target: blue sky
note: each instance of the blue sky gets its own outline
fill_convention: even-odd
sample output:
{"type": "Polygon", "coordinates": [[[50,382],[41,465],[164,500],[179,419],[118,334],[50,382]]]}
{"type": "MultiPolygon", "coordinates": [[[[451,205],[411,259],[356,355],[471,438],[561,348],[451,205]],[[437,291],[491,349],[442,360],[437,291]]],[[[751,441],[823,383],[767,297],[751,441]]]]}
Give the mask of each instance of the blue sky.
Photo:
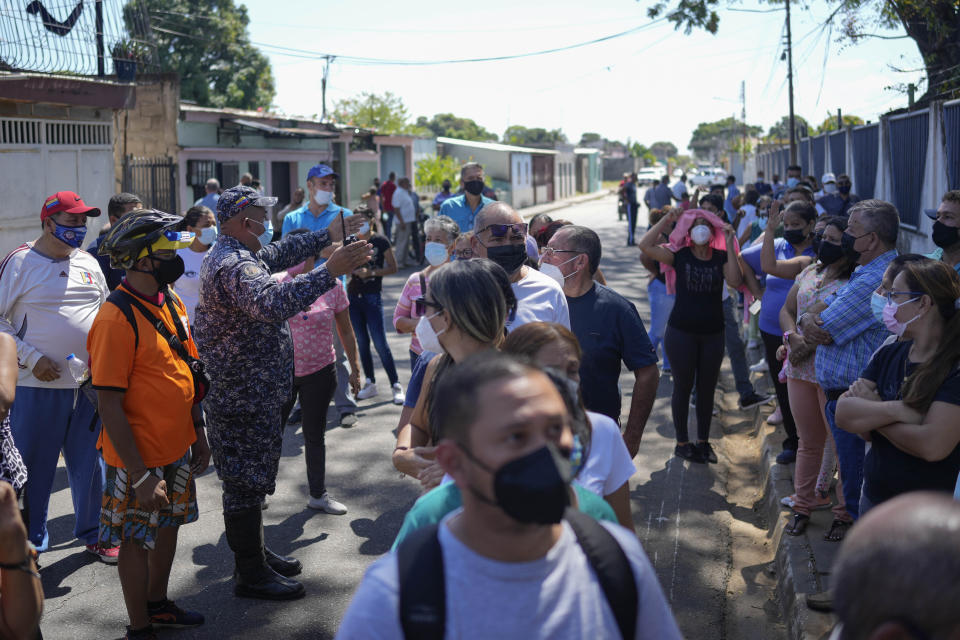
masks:
{"type": "MultiPolygon", "coordinates": [[[[740,82],[746,81],[747,122],[769,127],[787,112],[786,64],[779,61],[783,12],[770,5],[747,0],[722,10],[719,34],[695,32],[688,36],[665,21],[610,41],[564,52],[510,61],[418,67],[332,63],[328,88],[328,104],[363,91],[390,91],[402,97],[412,116],[449,112],[472,119],[500,135],[511,124],[560,128],[575,142],[584,131],[594,131],[612,139],[673,142],[684,152],[696,124],[739,114],[740,82]]],[[[560,0],[550,3],[493,0],[472,4],[411,0],[395,4],[354,0],[248,0],[251,39],[271,58],[276,82],[276,105],[289,114],[308,115],[321,112],[322,61],[286,55],[279,47],[330,54],[392,60],[443,60],[525,53],[587,41],[650,23],[645,11],[653,0],[594,0],[590,2],[560,0]]],[[[907,97],[884,87],[921,80],[923,73],[894,73],[889,65],[912,70],[922,66],[914,41],[869,39],[860,44],[838,43],[838,33],[819,28],[830,10],[826,2],[811,1],[810,12],[795,7],[793,18],[796,112],[817,124],[838,108],[872,121],[889,109],[905,106],[907,97]]]]}

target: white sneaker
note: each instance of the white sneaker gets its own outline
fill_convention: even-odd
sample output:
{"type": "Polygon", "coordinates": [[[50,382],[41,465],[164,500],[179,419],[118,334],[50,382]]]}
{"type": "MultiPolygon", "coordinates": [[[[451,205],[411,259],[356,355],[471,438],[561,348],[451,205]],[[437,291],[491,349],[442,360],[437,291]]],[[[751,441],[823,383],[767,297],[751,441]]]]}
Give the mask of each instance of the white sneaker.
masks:
{"type": "Polygon", "coordinates": [[[336,515],[343,515],[347,513],[347,508],[341,503],[329,496],[328,492],[325,491],[320,498],[311,497],[308,502],[308,507],[315,510],[323,511],[329,514],[336,515]]]}
{"type": "Polygon", "coordinates": [[[374,384],[369,378],[365,380],[365,384],[363,388],[357,393],[356,398],[359,400],[363,400],[368,399],[374,397],[378,394],[378,391],[375,382],[374,384]]]}
{"type": "Polygon", "coordinates": [[[761,372],[765,372],[769,371],[769,367],[767,362],[765,358],[754,364],[749,367],[750,371],[756,373],[761,372]]]}
{"type": "Polygon", "coordinates": [[[403,405],[405,401],[405,395],[402,387],[399,382],[392,384],[393,398],[393,403],[397,405],[403,405]]]}

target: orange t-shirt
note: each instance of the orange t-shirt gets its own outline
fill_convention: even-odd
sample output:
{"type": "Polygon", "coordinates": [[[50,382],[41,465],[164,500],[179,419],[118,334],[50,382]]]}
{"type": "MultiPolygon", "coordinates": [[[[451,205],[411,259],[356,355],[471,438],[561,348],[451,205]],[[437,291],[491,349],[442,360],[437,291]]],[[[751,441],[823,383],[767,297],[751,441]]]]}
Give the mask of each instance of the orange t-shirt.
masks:
{"type": "MultiPolygon", "coordinates": [[[[123,408],[144,464],[148,467],[157,467],[172,463],[182,457],[196,439],[191,412],[194,401],[193,375],[188,367],[138,309],[131,307],[138,330],[140,346],[136,346],[134,330],[121,310],[114,303],[106,302],[101,306],[88,334],[87,343],[93,387],[97,389],[124,391],[123,408]]],[[[171,334],[176,335],[176,328],[166,304],[159,307],[132,292],[122,283],[118,288],[132,294],[156,317],[161,318],[171,334]]],[[[107,464],[116,467],[125,466],[109,439],[106,429],[102,429],[98,443],[107,464]]],[[[197,351],[189,330],[182,301],[172,292],[176,306],[181,310],[180,320],[189,337],[184,344],[191,355],[197,358],[197,351]]]]}

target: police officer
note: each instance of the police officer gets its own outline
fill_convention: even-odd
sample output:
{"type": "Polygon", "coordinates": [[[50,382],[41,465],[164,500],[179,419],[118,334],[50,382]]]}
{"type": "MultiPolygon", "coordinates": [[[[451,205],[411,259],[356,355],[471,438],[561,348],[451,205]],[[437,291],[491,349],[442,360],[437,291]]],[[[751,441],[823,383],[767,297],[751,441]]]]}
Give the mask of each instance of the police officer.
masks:
{"type": "Polygon", "coordinates": [[[285,321],[314,302],[320,295],[337,285],[336,277],[351,272],[369,261],[372,247],[362,240],[336,249],[323,266],[283,284],[271,279],[270,274],[294,266],[360,228],[361,216],[343,219],[342,214],[326,230],[288,236],[271,245],[272,230],[266,208],[276,205],[277,198],[262,196],[252,188],[241,185],[225,190],[216,204],[220,235],[200,269],[200,295],[195,318],[195,339],[212,386],[204,404],[214,465],[222,482],[225,534],[236,561],[236,596],[274,600],[289,600],[305,595],[302,584],[289,578],[303,570],[299,561],[274,554],[264,546],[261,507],[266,494],[273,494],[281,451],[281,408],[292,393],[293,345],[285,321]]]}

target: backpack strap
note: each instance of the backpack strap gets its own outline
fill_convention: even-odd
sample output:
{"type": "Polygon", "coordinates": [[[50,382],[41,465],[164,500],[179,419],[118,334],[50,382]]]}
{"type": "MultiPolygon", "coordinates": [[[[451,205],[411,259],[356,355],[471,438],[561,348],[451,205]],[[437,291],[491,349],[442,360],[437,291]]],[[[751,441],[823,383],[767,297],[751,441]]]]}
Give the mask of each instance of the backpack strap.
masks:
{"type": "Polygon", "coordinates": [[[445,632],[445,584],[442,551],[438,536],[438,525],[434,524],[415,530],[401,543],[397,550],[399,594],[399,612],[401,625],[405,638],[423,640],[442,640],[445,632]]]}
{"type": "Polygon", "coordinates": [[[564,518],[571,526],[581,547],[596,575],[608,603],[611,608],[623,639],[628,640],[635,638],[638,609],[638,591],[631,566],[625,553],[613,535],[594,519],[574,508],[567,507],[564,518]]]}
{"type": "Polygon", "coordinates": [[[132,327],[135,337],[135,351],[139,344],[139,333],[137,324],[133,314],[129,299],[120,289],[114,289],[108,296],[106,301],[111,303],[118,307],[124,315],[132,327]]]}

